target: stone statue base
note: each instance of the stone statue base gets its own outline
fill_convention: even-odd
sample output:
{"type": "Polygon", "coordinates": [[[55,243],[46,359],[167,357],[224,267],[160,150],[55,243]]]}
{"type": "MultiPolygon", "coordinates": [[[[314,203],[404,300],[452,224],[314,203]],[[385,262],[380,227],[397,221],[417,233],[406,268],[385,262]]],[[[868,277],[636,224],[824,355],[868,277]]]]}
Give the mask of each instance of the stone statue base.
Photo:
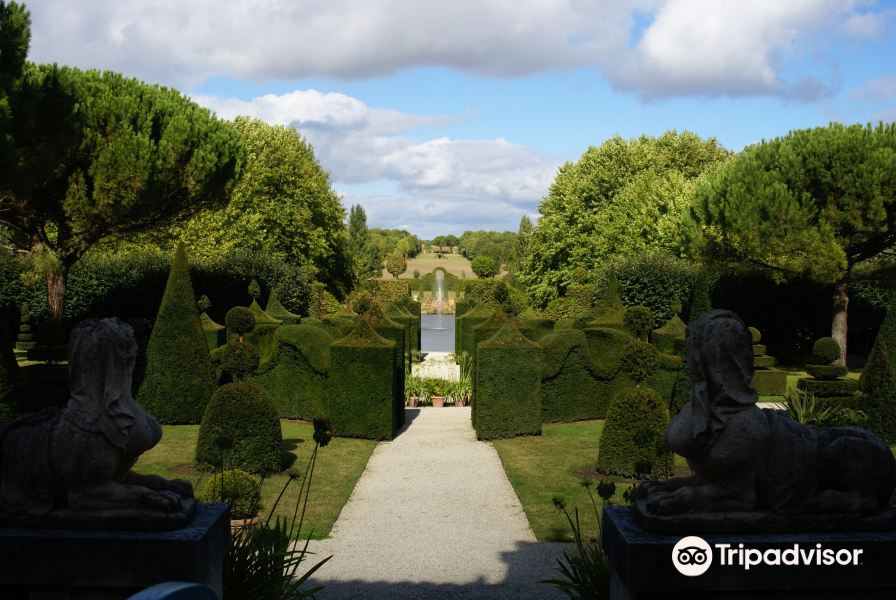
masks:
{"type": "Polygon", "coordinates": [[[63,598],[96,598],[122,600],[149,586],[166,581],[195,582],[211,587],[221,598],[223,558],[230,544],[229,507],[223,504],[197,504],[192,518],[185,527],[171,531],[114,531],[43,529],[0,529],[0,598],[13,600],[44,597],[63,598]]]}
{"type": "Polygon", "coordinates": [[[164,513],[158,512],[154,513],[142,509],[124,508],[92,512],[57,509],[46,515],[39,516],[17,515],[0,512],[0,527],[7,528],[36,529],[94,530],[117,531],[169,531],[182,528],[189,524],[195,513],[196,501],[192,498],[185,498],[181,500],[182,509],[178,512],[164,513]]]}
{"type": "Polygon", "coordinates": [[[704,533],[697,529],[672,535],[647,531],[639,525],[632,506],[606,506],[602,521],[602,545],[607,555],[611,573],[611,600],[768,600],[788,599],[822,600],[889,599],[896,598],[896,571],[891,564],[896,552],[896,531],[803,533],[704,533]],[[783,562],[796,556],[831,549],[833,558],[840,552],[857,560],[848,564],[817,564],[812,553],[809,561],[783,562]],[[708,565],[699,574],[685,575],[673,561],[673,554],[686,553],[685,563],[708,565]],[[702,545],[711,557],[707,563],[702,558],[696,562],[694,549],[702,545]],[[747,551],[755,563],[745,569],[747,551]],[[768,564],[764,561],[767,552],[771,563],[780,556],[779,564],[768,564]],[[683,539],[690,536],[698,536],[700,541],[683,539]]]}
{"type": "Polygon", "coordinates": [[[634,502],[633,511],[639,525],[645,529],[657,533],[690,535],[695,532],[716,533],[738,533],[837,532],[845,531],[860,532],[896,531],[896,509],[889,508],[867,515],[854,513],[838,514],[810,514],[784,515],[763,511],[744,511],[701,513],[681,513],[670,515],[654,515],[646,507],[646,500],[642,498],[634,502]]]}

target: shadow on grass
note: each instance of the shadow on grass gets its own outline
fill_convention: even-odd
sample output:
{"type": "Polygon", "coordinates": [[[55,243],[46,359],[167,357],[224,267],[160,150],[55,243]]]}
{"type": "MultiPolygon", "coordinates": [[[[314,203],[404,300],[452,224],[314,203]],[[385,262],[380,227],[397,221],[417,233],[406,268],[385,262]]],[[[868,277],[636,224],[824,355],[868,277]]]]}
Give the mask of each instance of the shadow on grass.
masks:
{"type": "MultiPolygon", "coordinates": [[[[556,561],[564,551],[573,551],[574,545],[542,542],[517,542],[515,551],[501,553],[505,574],[499,583],[488,583],[483,575],[479,575],[475,580],[463,583],[439,583],[428,581],[428,564],[416,564],[418,581],[402,581],[398,582],[357,579],[349,580],[327,580],[328,568],[339,566],[328,563],[315,576],[313,585],[322,585],[325,589],[317,596],[322,600],[362,599],[366,600],[389,599],[405,600],[431,598],[448,599],[495,599],[558,600],[567,597],[556,587],[539,581],[558,577],[556,561]]],[[[365,563],[363,557],[348,558],[348,564],[356,564],[362,568],[373,566],[365,563]]],[[[464,579],[462,564],[468,557],[455,557],[458,568],[458,579],[464,579]]],[[[389,572],[389,565],[381,564],[373,572],[389,572]]],[[[440,570],[444,574],[444,564],[440,570]]]]}

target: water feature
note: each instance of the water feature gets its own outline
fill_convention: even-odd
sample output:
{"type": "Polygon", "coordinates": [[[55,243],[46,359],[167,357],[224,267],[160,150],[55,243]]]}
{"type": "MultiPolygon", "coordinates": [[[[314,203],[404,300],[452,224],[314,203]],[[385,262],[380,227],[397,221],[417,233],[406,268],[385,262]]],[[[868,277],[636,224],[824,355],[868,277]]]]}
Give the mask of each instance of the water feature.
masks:
{"type": "Polygon", "coordinates": [[[433,306],[438,318],[437,321],[436,329],[440,329],[444,327],[442,321],[445,295],[444,294],[444,271],[440,270],[434,270],[433,291],[433,306]]]}
{"type": "Polygon", "coordinates": [[[445,309],[447,302],[447,296],[445,286],[445,271],[438,269],[434,272],[432,296],[432,307],[435,314],[423,315],[421,321],[422,331],[421,348],[422,352],[454,352],[454,336],[455,320],[453,314],[445,314],[445,309]]]}

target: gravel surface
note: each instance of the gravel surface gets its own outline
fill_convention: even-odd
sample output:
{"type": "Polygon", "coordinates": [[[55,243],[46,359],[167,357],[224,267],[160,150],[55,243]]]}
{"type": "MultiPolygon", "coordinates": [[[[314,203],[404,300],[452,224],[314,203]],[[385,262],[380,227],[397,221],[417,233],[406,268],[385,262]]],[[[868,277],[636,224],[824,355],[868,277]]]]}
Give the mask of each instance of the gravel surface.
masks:
{"type": "Polygon", "coordinates": [[[327,540],[312,542],[309,548],[319,556],[334,556],[318,573],[313,583],[326,586],[319,597],[324,600],[349,598],[366,599],[456,598],[533,599],[564,598],[554,587],[536,582],[555,576],[555,559],[573,545],[536,542],[515,492],[507,479],[497,453],[491,444],[477,441],[470,422],[470,408],[436,408],[407,409],[408,425],[395,440],[379,444],[327,540]]]}

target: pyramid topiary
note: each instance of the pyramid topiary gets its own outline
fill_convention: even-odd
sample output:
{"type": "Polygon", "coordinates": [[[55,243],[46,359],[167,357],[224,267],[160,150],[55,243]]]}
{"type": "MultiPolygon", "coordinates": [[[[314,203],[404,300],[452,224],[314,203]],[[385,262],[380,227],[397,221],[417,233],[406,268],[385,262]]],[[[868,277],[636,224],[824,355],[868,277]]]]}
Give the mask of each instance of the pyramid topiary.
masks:
{"type": "Polygon", "coordinates": [[[302,320],[300,316],[292,313],[282,305],[279,299],[277,290],[275,287],[271,292],[266,306],[264,312],[273,318],[280,321],[285,324],[298,324],[302,320]]]}
{"type": "Polygon", "coordinates": [[[894,371],[894,366],[890,359],[887,343],[879,336],[874,345],[863,372],[861,380],[861,387],[863,394],[862,410],[867,414],[869,429],[879,436],[889,445],[896,443],[896,377],[894,371]]]}
{"type": "Polygon", "coordinates": [[[201,324],[190,279],[186,253],[181,243],[177,248],[163,297],[147,348],[147,371],[138,393],[138,402],[151,414],[162,423],[179,424],[194,424],[200,422],[206,405],[215,389],[215,378],[206,337],[201,324]]]}

